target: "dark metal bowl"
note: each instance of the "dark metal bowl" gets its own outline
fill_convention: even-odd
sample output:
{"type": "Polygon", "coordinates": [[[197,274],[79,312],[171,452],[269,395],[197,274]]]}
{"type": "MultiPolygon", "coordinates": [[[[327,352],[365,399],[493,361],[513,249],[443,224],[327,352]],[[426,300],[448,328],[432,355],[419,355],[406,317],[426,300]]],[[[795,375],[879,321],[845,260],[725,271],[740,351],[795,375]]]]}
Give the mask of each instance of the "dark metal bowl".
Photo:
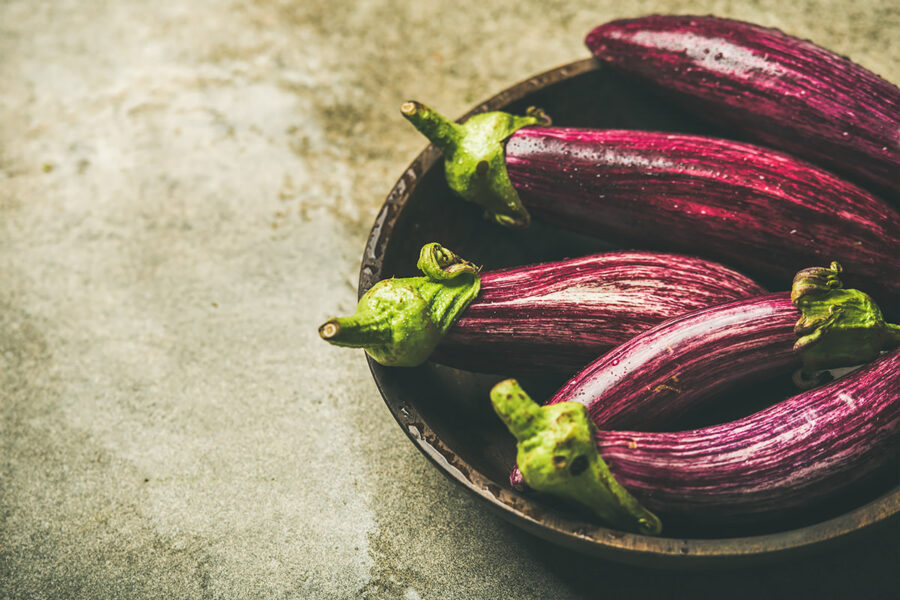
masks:
{"type": "MultiPolygon", "coordinates": [[[[541,537],[579,551],[629,563],[661,566],[692,567],[758,562],[825,547],[900,520],[900,487],[896,464],[839,497],[799,513],[760,523],[712,523],[664,520],[666,537],[653,538],[600,527],[580,513],[547,499],[516,492],[508,486],[508,474],[515,456],[514,440],[492,412],[487,391],[501,377],[469,373],[431,364],[411,369],[383,367],[369,359],[369,365],[384,400],[405,433],[443,472],[478,496],[505,519],[541,537]]],[[[413,275],[420,246],[435,240],[467,258],[490,269],[581,255],[614,247],[599,240],[585,238],[536,223],[527,231],[504,230],[483,218],[479,208],[454,198],[444,182],[440,153],[430,145],[410,165],[389,194],[375,222],[363,255],[359,286],[360,295],[382,278],[413,275]]],[[[500,109],[521,113],[532,104],[544,108],[556,125],[677,131],[737,138],[728,131],[715,129],[676,108],[655,93],[618,76],[589,59],[568,64],[515,85],[474,108],[469,114],[500,109]]],[[[537,398],[547,398],[563,381],[514,373],[537,398]]],[[[734,413],[706,411],[707,422],[722,422],[754,407],[746,397],[744,402],[728,402],[734,413]]],[[[771,381],[753,394],[787,395],[788,387],[771,381]]]]}

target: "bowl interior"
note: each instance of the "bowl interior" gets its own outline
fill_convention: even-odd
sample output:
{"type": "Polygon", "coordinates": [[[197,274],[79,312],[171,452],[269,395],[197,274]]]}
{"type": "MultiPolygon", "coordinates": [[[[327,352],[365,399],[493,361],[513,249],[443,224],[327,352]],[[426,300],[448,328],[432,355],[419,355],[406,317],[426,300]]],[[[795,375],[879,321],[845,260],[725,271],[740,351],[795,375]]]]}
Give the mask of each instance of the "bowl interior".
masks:
{"type": "MultiPolygon", "coordinates": [[[[485,499],[511,521],[555,541],[615,558],[660,555],[686,561],[690,557],[765,554],[768,543],[775,549],[811,546],[886,518],[900,511],[900,492],[896,464],[830,501],[770,521],[713,523],[664,517],[665,538],[650,538],[610,531],[574,509],[534,495],[521,495],[509,488],[508,475],[515,456],[514,441],[489,406],[488,390],[504,376],[516,376],[536,399],[547,399],[565,381],[526,373],[476,374],[429,363],[414,369],[388,369],[370,361],[373,374],[389,408],[412,440],[448,474],[485,499]],[[859,512],[874,511],[872,517],[859,522],[859,512]],[[746,537],[763,536],[756,545],[745,543],[746,537]],[[853,512],[856,522],[840,522],[853,512]]],[[[482,210],[453,196],[445,183],[439,152],[429,146],[406,171],[382,207],[365,252],[360,280],[360,294],[382,278],[418,275],[415,266],[420,246],[434,240],[487,269],[534,263],[619,248],[607,242],[564,231],[536,222],[526,231],[505,230],[482,218],[482,210]]],[[[686,132],[741,139],[730,132],[706,124],[650,90],[585,59],[546,73],[504,91],[471,112],[501,109],[520,114],[529,106],[541,106],[553,119],[554,125],[686,132]]],[[[792,393],[788,376],[750,387],[668,428],[674,430],[730,420],[750,413],[792,393]]]]}

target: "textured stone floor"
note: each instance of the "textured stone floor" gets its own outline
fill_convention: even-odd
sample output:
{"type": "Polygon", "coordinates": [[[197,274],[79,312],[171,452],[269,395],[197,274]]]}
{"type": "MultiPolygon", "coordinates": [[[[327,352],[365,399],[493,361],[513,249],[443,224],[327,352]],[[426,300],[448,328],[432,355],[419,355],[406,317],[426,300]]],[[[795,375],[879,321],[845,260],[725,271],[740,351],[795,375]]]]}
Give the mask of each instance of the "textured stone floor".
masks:
{"type": "Polygon", "coordinates": [[[894,534],[813,559],[734,573],[656,573],[590,560],[549,546],[496,518],[431,466],[409,443],[380,400],[360,352],[342,351],[319,342],[315,328],[324,318],[353,309],[359,257],[382,197],[425,142],[399,117],[398,104],[413,96],[452,114],[533,73],[588,55],[581,40],[590,27],[610,18],[656,12],[710,12],[776,26],[834,49],[895,82],[900,82],[900,8],[895,1],[507,1],[461,0],[456,2],[212,0],[186,2],[3,0],[0,11],[0,598],[528,598],[757,597],[877,598],[896,588],[900,549],[894,534]]]}

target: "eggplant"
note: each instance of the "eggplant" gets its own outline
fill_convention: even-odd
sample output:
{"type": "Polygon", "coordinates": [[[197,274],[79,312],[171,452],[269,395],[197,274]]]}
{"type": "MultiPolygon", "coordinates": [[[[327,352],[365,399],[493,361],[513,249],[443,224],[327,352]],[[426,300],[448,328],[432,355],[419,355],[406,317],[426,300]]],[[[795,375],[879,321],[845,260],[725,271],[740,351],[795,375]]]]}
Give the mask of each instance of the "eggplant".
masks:
{"type": "MultiPolygon", "coordinates": [[[[803,388],[818,383],[817,371],[872,361],[884,349],[900,344],[900,326],[885,322],[878,307],[860,290],[842,289],[840,264],[833,263],[829,268],[812,267],[796,274],[791,292],[748,298],[684,314],[650,329],[596,359],[561,388],[547,403],[576,402],[583,404],[594,425],[602,429],[637,428],[647,432],[670,424],[678,417],[712,399],[723,397],[741,384],[796,370],[795,382],[803,388]]],[[[509,482],[518,489],[525,488],[520,470],[514,469],[509,482]]]]}
{"type": "Polygon", "coordinates": [[[615,21],[593,28],[584,41],[595,57],[611,66],[659,87],[682,101],[683,106],[762,142],[821,164],[891,195],[896,202],[900,190],[900,88],[846,58],[807,41],[786,34],[778,30],[734,20],[710,16],[655,15],[615,21]]]}
{"type": "Polygon", "coordinates": [[[477,114],[460,126],[417,102],[408,102],[401,107],[405,116],[444,152],[447,182],[461,197],[481,204],[493,218],[504,225],[527,226],[531,213],[555,225],[633,246],[686,253],[720,261],[774,287],[787,287],[794,273],[808,265],[837,260],[852,274],[847,284],[867,290],[891,315],[900,313],[900,278],[891,275],[900,271],[900,215],[884,201],[826,171],[782,153],[749,144],[691,135],[619,130],[597,130],[543,127],[541,114],[531,111],[523,118],[499,112],[477,114]]]}
{"type": "Polygon", "coordinates": [[[714,262],[679,255],[647,252],[615,252],[484,273],[446,248],[434,243],[423,246],[418,264],[426,276],[380,281],[360,299],[355,316],[333,318],[320,327],[320,335],[332,344],[363,348],[379,363],[392,366],[415,366],[430,358],[439,363],[475,371],[500,373],[538,371],[571,375],[602,353],[665,320],[697,309],[765,293],[764,289],[752,280],[714,262]],[[446,279],[444,273],[456,268],[456,277],[446,279]]]}
{"type": "Polygon", "coordinates": [[[613,526],[653,535],[661,532],[662,524],[656,513],[704,518],[757,518],[782,513],[821,500],[849,486],[895,459],[900,441],[900,350],[895,350],[872,363],[826,385],[799,394],[755,414],[733,422],[690,431],[670,433],[595,430],[582,404],[571,401],[539,408],[512,379],[500,383],[491,391],[492,406],[518,440],[518,460],[531,487],[580,503],[613,526]]]}
{"type": "Polygon", "coordinates": [[[895,350],[872,364],[821,387],[801,393],[760,412],[734,422],[686,432],[647,434],[597,431],[598,450],[612,466],[612,475],[653,509],[670,513],[700,513],[725,516],[746,513],[772,513],[812,503],[849,485],[896,457],[900,431],[900,351],[895,350]]]}

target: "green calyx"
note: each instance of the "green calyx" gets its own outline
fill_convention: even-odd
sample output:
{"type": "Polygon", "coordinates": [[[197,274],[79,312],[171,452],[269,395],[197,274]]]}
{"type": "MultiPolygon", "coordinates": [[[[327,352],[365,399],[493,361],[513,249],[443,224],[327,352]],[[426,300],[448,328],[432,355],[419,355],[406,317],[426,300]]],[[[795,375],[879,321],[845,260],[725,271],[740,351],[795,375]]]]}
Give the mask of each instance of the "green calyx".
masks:
{"type": "Polygon", "coordinates": [[[517,461],[525,480],[533,489],[573,501],[588,508],[605,522],[616,527],[649,535],[658,535],[663,527],[659,518],[640,504],[614,477],[597,450],[593,426],[584,406],[576,402],[565,402],[543,406],[538,405],[526,394],[514,379],[499,382],[491,391],[491,400],[495,411],[518,441],[517,461]]]}
{"type": "Polygon", "coordinates": [[[529,108],[524,117],[502,112],[489,112],[475,115],[462,124],[453,122],[421,103],[410,101],[401,106],[401,113],[422,133],[444,153],[446,178],[450,188],[463,198],[481,205],[486,211],[487,216],[507,227],[527,227],[530,222],[530,216],[522,204],[509,178],[505,162],[505,141],[517,130],[530,125],[549,125],[550,119],[537,108],[529,108]]]}
{"type": "Polygon", "coordinates": [[[843,289],[839,276],[842,271],[841,265],[833,261],[829,268],[817,267],[805,269],[797,273],[792,284],[791,300],[800,310],[802,314],[793,331],[799,336],[793,348],[800,356],[804,369],[794,378],[798,384],[804,387],[816,382],[809,374],[819,370],[858,364],[874,360],[883,350],[900,344],[900,326],[886,323],[879,308],[867,294],[855,289],[843,289]]]}
{"type": "Polygon", "coordinates": [[[479,293],[480,287],[479,268],[436,243],[429,243],[422,248],[417,266],[425,276],[384,280],[376,284],[362,296],[353,316],[331,318],[319,328],[320,337],[336,346],[361,347],[376,361],[385,366],[416,366],[424,362],[442,337],[479,293]]]}

